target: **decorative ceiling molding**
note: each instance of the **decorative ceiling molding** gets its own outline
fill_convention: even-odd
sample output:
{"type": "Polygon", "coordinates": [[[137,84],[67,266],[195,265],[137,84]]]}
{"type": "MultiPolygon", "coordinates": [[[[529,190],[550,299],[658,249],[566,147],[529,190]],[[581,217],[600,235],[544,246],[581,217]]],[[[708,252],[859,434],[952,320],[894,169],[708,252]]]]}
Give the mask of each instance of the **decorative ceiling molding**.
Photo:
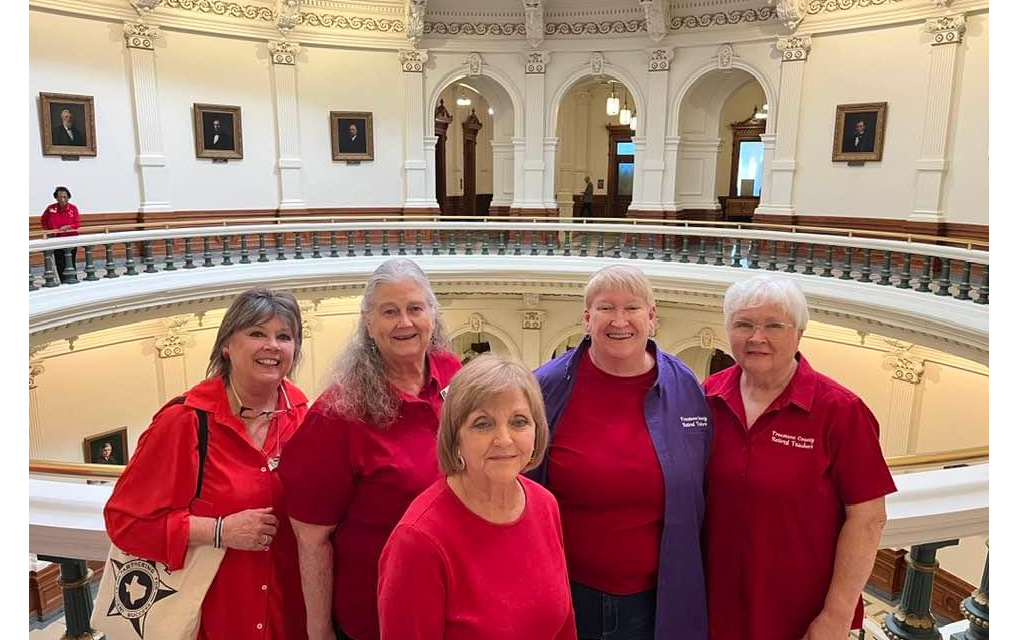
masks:
{"type": "Polygon", "coordinates": [[[297,26],[300,15],[301,4],[301,0],[277,0],[276,9],[277,18],[276,25],[282,36],[286,38],[289,33],[297,26]]]}
{"type": "Polygon", "coordinates": [[[647,34],[656,42],[660,42],[667,33],[667,25],[669,21],[670,11],[670,7],[665,0],[639,0],[639,5],[643,9],[647,34]]]}
{"type": "Polygon", "coordinates": [[[425,19],[428,0],[405,0],[406,4],[406,10],[405,14],[407,27],[405,31],[405,36],[415,44],[424,36],[425,19]]]}
{"type": "Polygon", "coordinates": [[[525,15],[525,37],[528,44],[534,48],[539,47],[544,38],[545,32],[545,24],[543,0],[523,0],[523,4],[525,15]]]}

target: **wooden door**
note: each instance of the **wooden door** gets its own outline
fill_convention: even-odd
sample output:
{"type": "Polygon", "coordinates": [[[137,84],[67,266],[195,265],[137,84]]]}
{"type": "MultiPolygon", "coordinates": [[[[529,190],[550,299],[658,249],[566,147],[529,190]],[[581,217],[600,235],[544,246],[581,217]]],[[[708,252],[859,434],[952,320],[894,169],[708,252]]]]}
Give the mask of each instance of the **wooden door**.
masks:
{"type": "Polygon", "coordinates": [[[632,131],[628,125],[607,125],[609,146],[608,155],[608,166],[607,217],[626,217],[627,211],[632,199],[632,188],[634,172],[634,144],[632,140],[632,131]]]}

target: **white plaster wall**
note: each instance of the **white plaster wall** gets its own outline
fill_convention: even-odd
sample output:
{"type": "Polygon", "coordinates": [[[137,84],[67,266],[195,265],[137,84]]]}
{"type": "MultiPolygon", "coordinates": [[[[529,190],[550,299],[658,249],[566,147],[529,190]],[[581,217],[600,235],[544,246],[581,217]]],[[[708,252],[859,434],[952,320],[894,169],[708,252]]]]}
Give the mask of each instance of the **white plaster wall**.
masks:
{"type": "Polygon", "coordinates": [[[805,69],[797,148],[798,167],[795,175],[793,196],[797,215],[836,216],[906,219],[912,210],[915,184],[915,164],[919,155],[926,107],[930,48],[920,23],[894,27],[814,36],[811,51],[805,69]],[[888,101],[887,121],[882,162],[870,162],[858,167],[831,161],[836,104],[888,101]]]}
{"type": "Polygon", "coordinates": [[[128,211],[137,210],[140,204],[131,94],[131,76],[120,23],[64,17],[37,11],[29,11],[29,55],[28,90],[25,107],[28,127],[29,195],[29,215],[40,215],[45,207],[53,201],[52,192],[55,185],[65,185],[72,191],[73,201],[82,213],[128,211]],[[60,157],[41,155],[39,92],[89,95],[94,97],[97,156],[64,162],[60,157]]]}
{"type": "Polygon", "coordinates": [[[949,154],[950,164],[944,187],[944,200],[946,204],[948,221],[989,225],[989,39],[990,23],[988,13],[968,17],[966,34],[960,47],[956,71],[956,82],[959,83],[951,113],[949,141],[949,154]]]}
{"type": "Polygon", "coordinates": [[[731,177],[731,168],[733,152],[733,132],[730,126],[731,123],[744,121],[753,115],[753,108],[765,104],[765,95],[761,86],[752,78],[748,83],[736,90],[725,102],[721,110],[718,135],[721,140],[721,149],[717,159],[715,194],[719,196],[725,196],[729,194],[731,177]]]}
{"type": "Polygon", "coordinates": [[[160,108],[169,180],[171,206],[176,210],[241,209],[273,209],[279,201],[279,190],[275,167],[277,149],[275,120],[270,77],[271,70],[265,43],[167,30],[156,51],[160,108]],[[196,159],[192,113],[193,103],[241,106],[244,159],[214,165],[211,159],[196,159]]]}

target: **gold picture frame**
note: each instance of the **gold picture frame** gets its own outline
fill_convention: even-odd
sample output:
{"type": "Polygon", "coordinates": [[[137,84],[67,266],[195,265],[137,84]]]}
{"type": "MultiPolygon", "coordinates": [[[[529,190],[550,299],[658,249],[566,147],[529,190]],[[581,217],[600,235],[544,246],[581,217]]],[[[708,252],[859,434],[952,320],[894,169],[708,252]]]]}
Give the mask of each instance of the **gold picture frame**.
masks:
{"type": "Polygon", "coordinates": [[[40,119],[40,133],[43,156],[64,156],[93,157],[97,155],[95,127],[94,100],[93,96],[40,92],[39,97],[40,119]]]}
{"type": "Polygon", "coordinates": [[[373,114],[369,112],[331,111],[329,117],[331,137],[332,160],[357,161],[374,161],[373,114]],[[355,128],[353,136],[351,127],[355,128]]]}
{"type": "Polygon", "coordinates": [[[243,159],[243,149],[241,107],[237,106],[195,103],[193,107],[193,121],[196,158],[228,159],[243,159]]]}
{"type": "Polygon", "coordinates": [[[846,161],[857,162],[882,160],[887,116],[887,102],[837,104],[836,112],[832,156],[832,161],[846,161]]]}

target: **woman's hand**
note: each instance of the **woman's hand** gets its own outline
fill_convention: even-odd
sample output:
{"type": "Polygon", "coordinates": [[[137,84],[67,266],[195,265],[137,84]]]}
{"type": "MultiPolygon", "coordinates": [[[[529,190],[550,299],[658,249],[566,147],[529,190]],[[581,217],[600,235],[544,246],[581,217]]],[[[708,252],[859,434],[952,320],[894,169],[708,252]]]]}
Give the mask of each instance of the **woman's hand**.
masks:
{"type": "Polygon", "coordinates": [[[249,551],[268,551],[273,538],[276,534],[278,525],[277,519],[272,513],[272,507],[267,507],[240,511],[225,517],[223,521],[222,531],[223,547],[249,551]]]}
{"type": "Polygon", "coordinates": [[[59,230],[59,231],[64,232],[72,230],[70,225],[62,225],[59,230]]]}

